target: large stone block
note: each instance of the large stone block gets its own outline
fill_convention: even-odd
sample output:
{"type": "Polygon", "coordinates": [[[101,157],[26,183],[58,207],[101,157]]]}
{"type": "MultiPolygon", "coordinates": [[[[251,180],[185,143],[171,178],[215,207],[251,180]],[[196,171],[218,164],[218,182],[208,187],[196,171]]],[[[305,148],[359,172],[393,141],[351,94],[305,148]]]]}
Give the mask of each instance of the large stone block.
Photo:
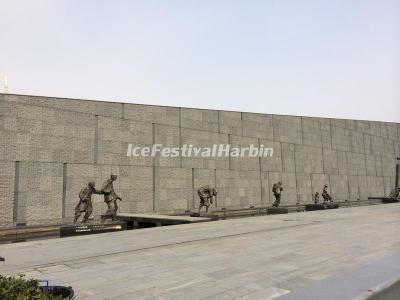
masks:
{"type": "Polygon", "coordinates": [[[377,176],[383,176],[383,170],[382,157],[378,155],[374,156],[375,158],[375,163],[377,176]]]}
{"type": "Polygon", "coordinates": [[[353,176],[349,175],[348,177],[347,175],[348,183],[348,200],[353,201],[360,199],[360,186],[359,188],[360,182],[363,184],[362,181],[358,176],[353,176]]]}
{"type": "Polygon", "coordinates": [[[330,119],[331,125],[335,127],[342,128],[346,128],[346,119],[330,119]]]}
{"type": "Polygon", "coordinates": [[[181,108],[181,127],[214,132],[218,132],[219,128],[218,119],[218,111],[213,110],[195,109],[185,108],[181,108]]]}
{"type": "Polygon", "coordinates": [[[394,141],[389,139],[384,139],[383,146],[384,144],[384,151],[383,155],[386,157],[391,158],[395,156],[395,152],[394,141]]]}
{"type": "Polygon", "coordinates": [[[346,170],[347,168],[346,174],[349,175],[366,175],[365,156],[365,155],[357,153],[347,152],[346,153],[346,170]]]}
{"type": "Polygon", "coordinates": [[[331,126],[332,142],[332,149],[334,149],[342,151],[346,151],[350,152],[351,151],[351,147],[350,130],[339,127],[333,126],[331,126]]]}
{"type": "Polygon", "coordinates": [[[121,166],[120,168],[119,177],[117,181],[119,184],[119,194],[123,200],[120,203],[120,211],[134,213],[148,213],[153,211],[153,167],[127,166],[121,166]]]}
{"type": "Polygon", "coordinates": [[[359,192],[359,197],[361,200],[365,200],[369,197],[375,197],[384,196],[384,187],[382,178],[378,178],[375,176],[358,176],[359,192]]]}
{"type": "Polygon", "coordinates": [[[372,121],[369,122],[370,128],[370,133],[371,135],[380,137],[381,135],[381,127],[380,122],[372,121]]]}
{"type": "Polygon", "coordinates": [[[262,139],[273,140],[273,130],[272,115],[261,114],[251,113],[242,113],[243,136],[249,137],[253,137],[262,139]]]}
{"type": "Polygon", "coordinates": [[[297,195],[297,199],[299,203],[308,203],[312,201],[312,192],[311,175],[308,173],[296,173],[296,181],[297,195]]]}
{"type": "Polygon", "coordinates": [[[60,163],[23,162],[22,162],[20,164],[18,201],[17,222],[27,222],[28,224],[49,223],[61,219],[62,213],[63,174],[63,165],[60,163]]]}
{"type": "MultiPolygon", "coordinates": [[[[212,132],[201,130],[183,128],[181,129],[182,139],[182,144],[191,145],[197,148],[212,148],[214,144],[218,146],[221,145],[228,145],[229,143],[228,134],[220,134],[216,132],[212,132]]],[[[203,156],[200,152],[198,156],[193,154],[189,157],[182,157],[182,166],[185,168],[195,168],[218,169],[229,169],[229,157],[221,156],[209,156],[211,157],[203,156]]]]}
{"type": "Polygon", "coordinates": [[[327,174],[337,174],[339,173],[338,162],[337,152],[338,151],[334,150],[323,148],[323,153],[324,173],[327,174]]]}
{"type": "Polygon", "coordinates": [[[331,192],[331,196],[333,197],[334,201],[344,201],[349,199],[349,192],[348,179],[346,175],[329,175],[329,179],[331,192]]]}
{"type": "Polygon", "coordinates": [[[383,176],[390,176],[394,177],[396,173],[396,160],[394,157],[388,158],[390,157],[382,157],[382,170],[383,176]]]}
{"type": "Polygon", "coordinates": [[[234,208],[244,208],[252,206],[261,206],[261,190],[260,171],[248,171],[226,170],[217,170],[218,205],[219,207],[234,208]]]}
{"type": "Polygon", "coordinates": [[[2,208],[0,212],[0,226],[4,227],[11,226],[13,223],[14,198],[14,187],[15,167],[15,163],[12,162],[0,161],[0,205],[2,208]]]}
{"type": "Polygon", "coordinates": [[[321,135],[322,147],[331,149],[332,147],[332,141],[331,128],[330,119],[320,118],[318,118],[320,122],[321,130],[321,135]]]}
{"type": "Polygon", "coordinates": [[[219,111],[219,113],[220,133],[224,133],[229,134],[241,136],[243,134],[242,127],[242,114],[243,113],[239,112],[219,111]]]}
{"type": "Polygon", "coordinates": [[[400,141],[400,123],[397,123],[397,140],[400,141]]]}
{"type": "Polygon", "coordinates": [[[288,173],[292,173],[296,171],[295,154],[295,144],[281,143],[281,147],[282,165],[282,171],[288,173]]]}
{"type": "Polygon", "coordinates": [[[300,145],[295,145],[295,153],[296,173],[323,173],[323,164],[322,149],[317,147],[306,146],[300,145]]]}
{"type": "Polygon", "coordinates": [[[390,139],[394,140],[398,140],[397,129],[396,123],[385,123],[387,131],[387,137],[390,139]]]}
{"type": "Polygon", "coordinates": [[[276,141],[297,144],[302,144],[302,126],[301,117],[289,116],[273,115],[273,119],[274,141],[276,141]]]}
{"type": "MultiPolygon", "coordinates": [[[[154,144],[161,144],[165,149],[166,147],[173,148],[177,148],[181,147],[181,141],[180,134],[181,136],[181,131],[179,127],[163,125],[155,124],[154,127],[154,144]]],[[[158,152],[156,156],[153,160],[155,166],[176,167],[181,167],[181,156],[175,157],[165,157],[158,152]]]]}
{"type": "Polygon", "coordinates": [[[356,131],[366,134],[371,132],[370,129],[370,125],[368,121],[358,120],[356,122],[356,131]]]}
{"type": "Polygon", "coordinates": [[[365,161],[366,175],[371,176],[375,176],[377,175],[376,164],[375,157],[372,155],[365,155],[365,161]]]}
{"type": "Polygon", "coordinates": [[[365,152],[364,138],[362,133],[361,132],[351,131],[351,150],[352,152],[364,154],[365,152]]]}
{"type": "Polygon", "coordinates": [[[152,124],[148,123],[116,118],[102,117],[98,116],[98,139],[97,143],[98,163],[106,164],[125,165],[152,166],[152,158],[149,156],[142,156],[141,154],[138,156],[127,156],[128,149],[128,145],[131,144],[135,147],[151,147],[153,143],[153,133],[152,124]]]}
{"type": "Polygon", "coordinates": [[[341,175],[347,175],[348,170],[347,161],[347,157],[346,152],[342,151],[337,151],[337,157],[338,173],[341,175]]]}
{"type": "Polygon", "coordinates": [[[269,177],[269,173],[267,172],[262,172],[260,173],[261,179],[261,205],[264,206],[270,206],[273,202],[274,200],[270,198],[270,191],[272,188],[272,186],[270,186],[269,177]]]}
{"type": "Polygon", "coordinates": [[[186,210],[191,208],[187,206],[192,200],[193,195],[192,178],[192,170],[190,169],[177,168],[161,167],[155,167],[155,211],[162,214],[163,213],[183,212],[186,210]]]}
{"type": "MultiPolygon", "coordinates": [[[[249,156],[249,150],[245,152],[243,157],[233,157],[235,156],[230,157],[230,166],[232,170],[260,170],[260,156],[252,157],[249,156]]],[[[254,148],[259,148],[259,140],[256,138],[246,137],[231,135],[230,138],[230,143],[233,148],[237,148],[241,149],[253,147],[254,148]]]]}
{"type": "Polygon", "coordinates": [[[322,140],[321,125],[318,119],[316,118],[308,118],[302,117],[302,132],[303,130],[302,137],[302,141],[304,145],[319,147],[322,147],[322,140]]]}
{"type": "Polygon", "coordinates": [[[124,104],[124,118],[139,121],[151,123],[168,125],[173,126],[179,126],[179,121],[180,117],[179,114],[180,109],[176,107],[157,106],[136,104],[124,104]]]}
{"type": "Polygon", "coordinates": [[[269,171],[267,172],[276,171],[281,172],[282,170],[282,160],[281,143],[279,142],[275,142],[267,140],[261,139],[260,142],[261,145],[264,145],[265,148],[272,148],[273,152],[272,156],[263,157],[262,156],[260,160],[261,162],[261,167],[262,171],[269,171]]]}

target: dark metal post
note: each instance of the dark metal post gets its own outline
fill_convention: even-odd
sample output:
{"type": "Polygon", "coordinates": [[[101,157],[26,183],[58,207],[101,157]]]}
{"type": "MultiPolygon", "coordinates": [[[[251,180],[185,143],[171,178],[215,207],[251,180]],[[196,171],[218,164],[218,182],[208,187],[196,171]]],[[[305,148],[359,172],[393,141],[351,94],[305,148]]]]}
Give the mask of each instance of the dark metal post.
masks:
{"type": "Polygon", "coordinates": [[[396,189],[400,187],[400,157],[397,158],[396,171],[396,178],[395,185],[396,189]]]}

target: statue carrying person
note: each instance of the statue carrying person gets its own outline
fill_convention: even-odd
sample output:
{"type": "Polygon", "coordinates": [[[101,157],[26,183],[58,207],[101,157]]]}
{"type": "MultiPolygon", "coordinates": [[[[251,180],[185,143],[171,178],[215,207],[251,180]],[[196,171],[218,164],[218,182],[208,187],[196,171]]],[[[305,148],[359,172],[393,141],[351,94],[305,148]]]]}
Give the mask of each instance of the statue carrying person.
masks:
{"type": "Polygon", "coordinates": [[[322,196],[324,200],[324,203],[329,202],[333,202],[333,200],[331,196],[328,192],[328,186],[329,185],[325,184],[323,189],[322,196]]]}
{"type": "Polygon", "coordinates": [[[208,186],[203,186],[199,188],[197,192],[200,199],[199,210],[199,214],[201,209],[204,205],[206,208],[206,212],[207,214],[210,205],[213,204],[213,199],[214,195],[215,197],[217,196],[217,192],[215,188],[211,188],[211,187],[207,185],[208,186]]]}

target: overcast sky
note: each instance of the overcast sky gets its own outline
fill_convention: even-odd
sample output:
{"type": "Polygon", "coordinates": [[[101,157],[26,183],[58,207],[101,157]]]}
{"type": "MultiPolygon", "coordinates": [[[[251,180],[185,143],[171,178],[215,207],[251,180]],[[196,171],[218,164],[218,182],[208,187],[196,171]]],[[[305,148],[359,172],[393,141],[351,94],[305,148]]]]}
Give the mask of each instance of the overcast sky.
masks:
{"type": "Polygon", "coordinates": [[[400,122],[400,0],[321,0],[317,1],[295,0],[290,1],[222,0],[97,1],[91,0],[41,1],[0,0],[0,76],[8,75],[10,93],[15,93],[179,106],[284,114],[392,121],[400,122]]]}

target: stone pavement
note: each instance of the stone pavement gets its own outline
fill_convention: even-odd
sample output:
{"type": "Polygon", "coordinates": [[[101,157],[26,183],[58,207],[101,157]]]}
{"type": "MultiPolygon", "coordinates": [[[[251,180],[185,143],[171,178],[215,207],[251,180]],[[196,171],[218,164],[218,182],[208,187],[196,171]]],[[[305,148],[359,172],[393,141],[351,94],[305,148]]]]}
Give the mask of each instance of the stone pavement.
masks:
{"type": "Polygon", "coordinates": [[[342,209],[245,218],[203,223],[152,228],[97,235],[35,241],[15,244],[0,245],[0,255],[7,260],[0,263],[0,274],[24,273],[31,277],[50,280],[51,284],[72,285],[79,299],[271,299],[320,280],[373,262],[400,250],[400,204],[386,204],[342,209]]]}

